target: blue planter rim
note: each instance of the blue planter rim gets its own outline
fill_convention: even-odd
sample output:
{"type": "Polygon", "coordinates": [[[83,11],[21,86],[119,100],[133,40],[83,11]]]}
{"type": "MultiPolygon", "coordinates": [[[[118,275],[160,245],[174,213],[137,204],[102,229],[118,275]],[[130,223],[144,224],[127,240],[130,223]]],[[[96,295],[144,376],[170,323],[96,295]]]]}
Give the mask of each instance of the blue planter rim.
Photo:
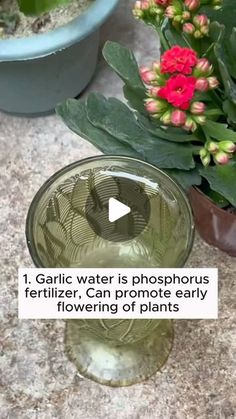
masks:
{"type": "Polygon", "coordinates": [[[54,53],[57,51],[65,49],[87,37],[92,32],[99,28],[106,19],[112,12],[119,0],[95,0],[93,4],[82,14],[67,24],[46,33],[18,39],[9,39],[0,41],[0,61],[18,61],[33,59],[43,57],[54,53]]]}

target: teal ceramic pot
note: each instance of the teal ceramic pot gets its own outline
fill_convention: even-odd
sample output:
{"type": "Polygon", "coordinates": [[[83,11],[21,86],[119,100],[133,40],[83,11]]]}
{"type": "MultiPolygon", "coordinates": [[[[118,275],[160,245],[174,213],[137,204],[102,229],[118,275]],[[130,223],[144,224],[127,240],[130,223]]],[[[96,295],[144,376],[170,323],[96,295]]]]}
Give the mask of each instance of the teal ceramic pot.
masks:
{"type": "Polygon", "coordinates": [[[68,97],[75,97],[80,94],[90,81],[94,73],[97,61],[99,41],[99,28],[112,12],[119,0],[96,0],[82,15],[69,23],[45,34],[35,35],[28,38],[12,39],[0,41],[0,110],[16,114],[41,114],[53,111],[57,103],[68,97]]]}

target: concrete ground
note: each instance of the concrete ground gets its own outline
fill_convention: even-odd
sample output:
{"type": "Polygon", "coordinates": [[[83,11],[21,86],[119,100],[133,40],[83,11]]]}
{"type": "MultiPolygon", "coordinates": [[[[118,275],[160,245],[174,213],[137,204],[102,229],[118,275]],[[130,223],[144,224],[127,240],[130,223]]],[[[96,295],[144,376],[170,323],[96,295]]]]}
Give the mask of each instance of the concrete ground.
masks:
{"type": "MultiPolygon", "coordinates": [[[[236,400],[235,395],[236,381],[235,286],[236,260],[207,245],[197,238],[188,266],[197,267],[219,267],[220,286],[219,317],[218,321],[176,321],[174,346],[170,358],[162,370],[146,382],[127,388],[112,389],[82,378],[64,353],[63,335],[64,321],[17,321],[17,267],[32,267],[24,236],[25,217],[32,198],[43,182],[58,169],[76,160],[99,153],[96,149],[69,131],[56,115],[35,119],[19,118],[0,114],[0,226],[1,248],[0,333],[1,346],[0,351],[0,419],[8,419],[142,419],[227,419],[236,417],[236,400]]],[[[133,48],[140,63],[148,63],[158,55],[158,44],[152,32],[133,20],[130,10],[133,0],[123,0],[116,12],[103,28],[101,45],[105,39],[117,40],[133,48]]],[[[100,58],[96,76],[88,89],[121,97],[120,82],[100,58]]]]}

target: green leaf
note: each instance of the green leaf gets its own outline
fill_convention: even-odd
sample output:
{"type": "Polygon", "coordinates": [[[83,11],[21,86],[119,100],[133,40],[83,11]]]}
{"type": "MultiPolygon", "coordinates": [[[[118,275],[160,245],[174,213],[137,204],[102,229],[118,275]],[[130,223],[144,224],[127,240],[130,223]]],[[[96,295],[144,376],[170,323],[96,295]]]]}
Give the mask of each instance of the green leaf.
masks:
{"type": "Polygon", "coordinates": [[[155,137],[140,127],[133,112],[122,102],[114,98],[106,99],[103,95],[91,93],[87,99],[87,113],[89,121],[96,127],[100,128],[119,140],[121,142],[128,145],[138,152],[145,160],[156,165],[161,168],[174,168],[187,170],[194,167],[195,165],[192,155],[195,148],[188,144],[177,144],[155,137]]]}
{"type": "Polygon", "coordinates": [[[223,103],[223,109],[226,114],[229,117],[227,118],[229,123],[234,126],[236,125],[236,105],[232,102],[229,100],[225,100],[223,103]]]}
{"type": "Polygon", "coordinates": [[[39,15],[54,8],[64,5],[71,2],[71,0],[17,0],[19,5],[20,10],[26,15],[39,15]]]}
{"type": "Polygon", "coordinates": [[[214,74],[218,77],[219,77],[219,73],[218,69],[217,60],[214,53],[214,48],[217,43],[221,44],[224,37],[225,30],[224,25],[218,23],[219,22],[214,22],[214,21],[210,23],[208,36],[198,40],[199,47],[196,49],[201,57],[207,57],[214,67],[214,74]]]}
{"type": "Polygon", "coordinates": [[[218,64],[220,71],[226,94],[236,105],[236,86],[229,72],[229,68],[226,63],[226,59],[224,60],[220,51],[220,47],[216,45],[215,50],[215,54],[218,60],[218,64]]]}
{"type": "Polygon", "coordinates": [[[224,115],[224,113],[221,109],[213,108],[208,108],[204,113],[204,114],[206,117],[210,117],[212,118],[224,115]]]}
{"type": "Polygon", "coordinates": [[[211,200],[215,202],[215,203],[218,207],[223,208],[227,207],[229,205],[229,201],[226,199],[220,194],[212,190],[210,190],[207,194],[207,195],[211,200]]]}
{"type": "Polygon", "coordinates": [[[200,185],[201,183],[201,177],[199,173],[198,168],[196,168],[188,171],[184,170],[178,170],[172,169],[164,170],[167,174],[175,180],[183,189],[188,190],[191,186],[196,185],[200,185]]]}
{"type": "Polygon", "coordinates": [[[200,173],[209,183],[212,190],[220,194],[234,206],[236,206],[236,162],[232,162],[226,165],[209,166],[206,168],[200,169],[200,173]]]}
{"type": "Polygon", "coordinates": [[[107,133],[93,126],[88,120],[84,101],[72,99],[68,99],[68,100],[58,105],[56,109],[57,114],[62,118],[65,123],[71,130],[85,139],[91,143],[105,154],[126,155],[136,157],[141,157],[138,153],[127,144],[122,143],[107,133]]]}
{"type": "Polygon", "coordinates": [[[218,10],[214,10],[212,7],[208,7],[204,9],[206,10],[208,16],[210,17],[211,21],[216,21],[224,25],[225,25],[226,33],[226,39],[229,39],[231,33],[236,21],[236,4],[235,0],[224,0],[222,8],[218,10]]]}
{"type": "Polygon", "coordinates": [[[107,41],[103,49],[103,55],[108,64],[119,76],[125,83],[127,85],[133,89],[137,90],[145,96],[145,88],[139,74],[139,70],[138,65],[134,56],[131,50],[124,47],[118,43],[107,41]]]}
{"type": "Polygon", "coordinates": [[[186,39],[186,38],[183,37],[183,34],[176,30],[173,25],[166,21],[166,23],[164,26],[164,30],[165,36],[169,43],[171,47],[178,44],[179,46],[184,47],[190,47],[190,45],[186,39]]]}
{"type": "Polygon", "coordinates": [[[137,118],[140,126],[150,133],[154,136],[160,138],[165,139],[172,142],[182,143],[194,141],[200,141],[192,134],[188,134],[180,128],[165,127],[165,128],[158,124],[158,121],[152,121],[146,117],[142,115],[137,115],[137,118]]]}
{"type": "Polygon", "coordinates": [[[144,93],[136,89],[136,90],[127,85],[124,85],[123,90],[124,96],[128,102],[128,105],[135,110],[136,110],[142,114],[146,115],[148,113],[147,112],[144,105],[144,101],[145,97],[144,93]]]}
{"type": "Polygon", "coordinates": [[[233,131],[227,128],[227,125],[221,123],[208,120],[207,120],[206,124],[202,126],[203,129],[205,133],[211,137],[216,139],[220,141],[229,141],[236,142],[236,132],[233,131]]]}

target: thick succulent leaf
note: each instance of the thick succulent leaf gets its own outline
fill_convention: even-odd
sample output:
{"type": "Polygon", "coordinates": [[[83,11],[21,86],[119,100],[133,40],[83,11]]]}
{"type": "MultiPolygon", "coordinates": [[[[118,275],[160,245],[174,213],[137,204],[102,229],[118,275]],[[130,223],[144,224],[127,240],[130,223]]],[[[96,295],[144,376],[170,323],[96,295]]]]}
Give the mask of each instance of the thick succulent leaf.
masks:
{"type": "Polygon", "coordinates": [[[91,93],[87,99],[87,113],[89,121],[96,127],[105,131],[123,143],[128,145],[134,149],[146,160],[156,165],[161,168],[174,168],[187,170],[196,167],[192,155],[195,150],[194,146],[187,144],[177,144],[155,137],[140,127],[133,112],[122,102],[114,98],[106,99],[103,95],[91,93]]]}
{"type": "Polygon", "coordinates": [[[210,26],[209,27],[209,36],[203,38],[199,40],[199,56],[207,57],[213,65],[214,67],[214,72],[217,77],[219,77],[219,73],[217,59],[214,52],[214,48],[216,44],[217,44],[221,45],[223,41],[225,33],[225,26],[217,22],[211,22],[210,26]]]}
{"type": "Polygon", "coordinates": [[[139,70],[137,62],[132,51],[115,42],[107,41],[103,49],[103,55],[108,64],[130,88],[138,91],[145,96],[145,88],[139,74],[139,70]]]}
{"type": "Polygon", "coordinates": [[[59,6],[64,5],[71,2],[71,0],[17,0],[21,11],[26,15],[40,15],[40,14],[59,6]]]}
{"type": "Polygon", "coordinates": [[[144,101],[145,97],[144,92],[136,89],[132,89],[129,85],[124,85],[123,89],[124,97],[125,97],[127,101],[129,106],[135,110],[142,114],[147,115],[147,112],[144,105],[144,101]]]}
{"type": "Polygon", "coordinates": [[[183,34],[176,30],[173,25],[168,22],[170,21],[166,21],[166,22],[163,27],[163,28],[165,35],[166,38],[171,48],[174,45],[179,45],[183,47],[191,47],[191,46],[188,41],[187,38],[184,37],[183,34]]]}
{"type": "Polygon", "coordinates": [[[84,101],[80,100],[80,101],[73,99],[69,99],[63,103],[58,105],[56,109],[57,114],[62,118],[65,123],[71,130],[85,139],[91,143],[105,154],[113,154],[126,155],[136,157],[141,157],[138,153],[127,144],[122,143],[117,139],[113,137],[109,134],[93,126],[89,121],[87,117],[86,109],[84,101]]]}
{"type": "Polygon", "coordinates": [[[164,171],[177,182],[183,189],[188,190],[191,186],[196,185],[200,185],[201,183],[201,177],[199,173],[198,168],[196,168],[191,170],[185,171],[187,170],[183,170],[169,169],[164,171]]]}
{"type": "Polygon", "coordinates": [[[222,81],[224,85],[226,95],[236,104],[236,85],[233,80],[230,74],[229,69],[229,64],[227,67],[227,61],[222,52],[222,47],[216,44],[215,49],[215,54],[217,58],[218,62],[219,69],[221,74],[222,81]]]}
{"type": "Polygon", "coordinates": [[[204,8],[206,12],[207,10],[207,15],[210,17],[211,21],[217,21],[222,24],[225,25],[226,33],[226,37],[229,38],[236,21],[236,4],[235,0],[223,0],[223,5],[221,9],[217,10],[215,10],[211,7],[204,8]]]}
{"type": "Polygon", "coordinates": [[[226,199],[220,194],[212,190],[211,190],[209,191],[208,191],[207,195],[218,207],[223,208],[227,207],[230,204],[228,200],[226,199]]]}
{"type": "Polygon", "coordinates": [[[229,100],[225,100],[223,103],[223,109],[227,116],[227,119],[230,125],[234,127],[236,126],[236,105],[232,102],[229,100]]]}
{"type": "Polygon", "coordinates": [[[159,124],[158,121],[151,121],[149,118],[142,115],[137,115],[137,118],[139,125],[154,136],[160,138],[165,139],[172,142],[182,143],[194,141],[198,141],[198,140],[193,134],[189,134],[185,131],[181,129],[169,127],[166,129],[159,124]]]}
{"type": "Polygon", "coordinates": [[[235,61],[236,51],[236,30],[235,26],[232,30],[232,32],[229,39],[230,51],[230,53],[233,55],[229,58],[234,58],[235,61]]]}
{"type": "Polygon", "coordinates": [[[200,173],[209,183],[212,190],[220,194],[226,199],[234,206],[236,207],[236,162],[233,161],[229,164],[220,166],[220,165],[213,166],[209,166],[206,168],[200,169],[200,173]]]}
{"type": "Polygon", "coordinates": [[[203,124],[203,129],[205,133],[211,137],[216,139],[220,141],[232,141],[236,143],[236,132],[235,132],[230,129],[228,129],[226,124],[224,124],[208,120],[204,126],[203,124]]]}

